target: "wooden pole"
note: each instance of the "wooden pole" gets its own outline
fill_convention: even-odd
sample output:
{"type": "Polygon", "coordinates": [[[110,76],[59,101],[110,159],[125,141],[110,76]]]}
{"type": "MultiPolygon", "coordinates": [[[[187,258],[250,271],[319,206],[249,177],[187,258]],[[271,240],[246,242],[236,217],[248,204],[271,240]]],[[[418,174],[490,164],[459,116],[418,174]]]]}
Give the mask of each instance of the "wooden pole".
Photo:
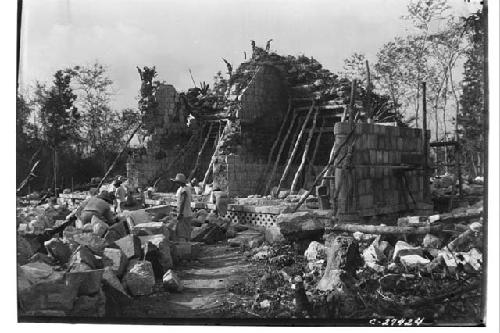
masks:
{"type": "Polygon", "coordinates": [[[294,126],[296,118],[296,113],[293,113],[293,116],[285,136],[281,142],[280,148],[279,148],[277,156],[272,169],[269,175],[269,176],[263,195],[267,194],[269,190],[271,185],[279,163],[280,158],[287,140],[294,126]]]}
{"type": "Polygon", "coordinates": [[[297,153],[305,128],[313,111],[315,107],[315,101],[313,101],[302,126],[300,132],[296,141],[291,155],[285,167],[285,169],[279,182],[276,194],[279,194],[280,189],[282,186],[284,181],[287,176],[294,158],[296,153],[297,153]]]}
{"type": "Polygon", "coordinates": [[[200,160],[203,152],[209,140],[210,135],[212,130],[213,124],[211,121],[206,136],[202,145],[199,152],[198,151],[197,159],[196,159],[194,167],[189,176],[188,179],[191,180],[195,173],[199,165],[200,160]]]}
{"type": "Polygon", "coordinates": [[[131,134],[124,145],[122,149],[119,153],[114,160],[101,180],[97,187],[99,189],[106,180],[109,175],[116,165],[116,164],[128,146],[133,137],[140,128],[142,126],[142,122],[141,121],[131,134]]]}
{"type": "Polygon", "coordinates": [[[353,79],[351,85],[351,90],[349,106],[349,117],[348,122],[350,126],[352,126],[354,122],[354,118],[355,114],[354,109],[354,104],[356,85],[356,79],[353,79]]]}
{"type": "Polygon", "coordinates": [[[190,151],[196,140],[196,136],[192,135],[189,140],[187,144],[179,150],[177,155],[160,174],[158,178],[154,181],[153,188],[156,188],[156,184],[161,180],[163,176],[167,174],[175,164],[182,160],[187,152],[190,151]]]}
{"type": "Polygon", "coordinates": [[[301,163],[298,168],[295,174],[291,187],[291,193],[295,192],[297,186],[298,180],[306,164],[306,158],[309,151],[309,147],[316,127],[318,112],[319,114],[319,109],[316,107],[313,119],[313,123],[309,131],[309,133],[304,149],[302,156],[301,163]]]}
{"type": "Polygon", "coordinates": [[[315,145],[312,156],[309,163],[308,167],[306,171],[306,174],[310,173],[314,166],[314,164],[319,147],[321,139],[323,127],[324,127],[324,121],[322,121],[319,130],[318,135],[316,139],[315,145]]]}
{"type": "MultiPolygon", "coordinates": [[[[288,109],[284,119],[283,120],[276,138],[273,144],[269,153],[266,165],[265,172],[261,175],[259,183],[260,183],[265,179],[272,162],[272,158],[274,154],[276,148],[280,140],[279,140],[282,134],[286,124],[290,117],[290,116],[292,109],[292,99],[290,96],[288,104],[288,109]]],[[[260,188],[258,192],[261,192],[262,188],[260,188]]]]}
{"type": "Polygon", "coordinates": [[[323,176],[327,171],[332,166],[339,154],[342,148],[349,140],[354,132],[354,129],[352,129],[347,136],[343,142],[338,146],[337,150],[335,150],[335,143],[332,147],[329,160],[327,164],[316,178],[310,188],[305,194],[299,201],[292,212],[296,212],[298,209],[308,197],[312,191],[315,186],[323,179],[323,176]]]}
{"type": "Polygon", "coordinates": [[[335,225],[332,229],[334,231],[353,232],[360,232],[368,234],[397,234],[401,235],[406,234],[418,234],[422,235],[424,234],[438,232],[443,229],[443,224],[438,224],[434,226],[413,227],[409,226],[392,226],[370,225],[351,224],[345,223],[335,225]]]}
{"type": "Polygon", "coordinates": [[[369,63],[367,59],[366,62],[366,72],[367,76],[366,95],[367,93],[366,101],[367,103],[365,112],[367,115],[367,123],[371,123],[373,119],[373,112],[371,104],[371,77],[369,63]]]}
{"type": "Polygon", "coordinates": [[[227,125],[223,128],[222,133],[218,138],[218,139],[215,150],[211,158],[211,160],[203,178],[203,179],[201,188],[203,192],[205,188],[205,186],[212,171],[214,163],[220,147],[222,143],[222,138],[224,134],[225,129],[229,126],[229,124],[225,124],[227,125]]]}
{"type": "Polygon", "coordinates": [[[40,160],[37,160],[34,164],[30,170],[28,174],[20,184],[16,190],[16,193],[18,193],[27,185],[28,185],[30,180],[36,176],[34,173],[35,169],[36,169],[40,162],[40,160]]]}
{"type": "Polygon", "coordinates": [[[427,113],[426,90],[426,82],[422,82],[422,139],[422,143],[423,147],[422,148],[424,160],[423,162],[424,176],[424,189],[423,193],[424,201],[428,201],[430,193],[429,192],[429,187],[427,186],[429,174],[428,171],[428,146],[427,123],[427,113]]]}

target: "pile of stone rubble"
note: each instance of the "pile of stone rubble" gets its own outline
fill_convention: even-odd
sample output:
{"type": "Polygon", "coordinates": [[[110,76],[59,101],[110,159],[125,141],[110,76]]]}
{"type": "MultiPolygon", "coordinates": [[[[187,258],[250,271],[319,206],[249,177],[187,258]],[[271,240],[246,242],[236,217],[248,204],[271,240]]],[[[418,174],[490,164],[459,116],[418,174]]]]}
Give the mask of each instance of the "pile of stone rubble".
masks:
{"type": "Polygon", "coordinates": [[[410,234],[370,234],[358,232],[332,231],[324,234],[327,216],[315,215],[310,212],[285,213],[278,217],[278,226],[283,242],[292,246],[265,243],[259,247],[247,250],[247,258],[262,265],[261,272],[244,285],[234,287],[231,291],[243,296],[250,295],[250,299],[235,300],[231,310],[245,309],[249,317],[255,316],[268,318],[281,317],[336,318],[368,318],[393,316],[402,317],[420,317],[429,320],[449,319],[453,316],[480,314],[480,291],[483,261],[482,202],[472,206],[456,209],[449,213],[429,216],[409,216],[400,218],[394,228],[417,227],[429,228],[430,233],[410,234]]]}
{"type": "Polygon", "coordinates": [[[110,226],[95,217],[84,227],[78,225],[66,227],[61,233],[42,243],[39,236],[50,227],[57,226],[58,220],[54,220],[56,207],[39,207],[33,208],[24,208],[18,212],[18,231],[17,242],[19,310],[21,315],[100,317],[106,315],[113,315],[121,302],[126,302],[131,297],[149,295],[159,290],[182,291],[182,283],[172,269],[178,262],[194,259],[200,252],[200,242],[178,243],[171,239],[171,231],[166,223],[153,221],[159,212],[142,210],[127,212],[121,217],[119,222],[110,226]]]}

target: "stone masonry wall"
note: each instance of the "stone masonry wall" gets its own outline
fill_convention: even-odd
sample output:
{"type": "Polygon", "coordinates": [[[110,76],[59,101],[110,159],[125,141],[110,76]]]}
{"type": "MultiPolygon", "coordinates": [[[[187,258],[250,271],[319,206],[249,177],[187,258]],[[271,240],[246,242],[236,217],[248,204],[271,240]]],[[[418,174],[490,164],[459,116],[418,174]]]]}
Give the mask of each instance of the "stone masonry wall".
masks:
{"type": "MultiPolygon", "coordinates": [[[[234,155],[223,155],[218,157],[214,165],[214,188],[219,187],[220,189],[228,192],[229,196],[238,197],[244,197],[250,195],[257,194],[259,189],[266,180],[265,174],[266,164],[264,160],[257,161],[249,160],[251,161],[244,160],[242,156],[234,155]]],[[[279,167],[276,172],[273,179],[273,186],[277,185],[281,176],[283,171],[283,167],[279,167]]],[[[293,173],[286,178],[284,189],[288,189],[293,178],[293,173]]]]}
{"type": "MultiPolygon", "coordinates": [[[[421,129],[386,126],[374,124],[359,123],[355,124],[354,143],[352,150],[351,168],[342,169],[345,163],[349,164],[348,159],[335,169],[335,186],[340,188],[337,202],[339,214],[357,214],[361,216],[370,216],[396,213],[413,209],[420,203],[424,201],[423,194],[425,186],[429,186],[428,179],[423,173],[423,159],[422,134],[421,129]]],[[[335,145],[339,146],[352,129],[347,123],[336,123],[335,128],[335,145]]],[[[342,149],[347,151],[349,144],[342,149]]]]}

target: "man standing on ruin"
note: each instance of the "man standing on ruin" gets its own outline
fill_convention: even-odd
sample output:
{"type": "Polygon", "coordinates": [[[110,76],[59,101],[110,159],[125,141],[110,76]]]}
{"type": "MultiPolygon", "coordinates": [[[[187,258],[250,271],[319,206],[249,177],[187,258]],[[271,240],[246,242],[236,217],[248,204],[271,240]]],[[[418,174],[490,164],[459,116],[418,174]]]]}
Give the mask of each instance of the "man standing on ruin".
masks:
{"type": "Polygon", "coordinates": [[[177,209],[178,213],[176,226],[175,229],[175,234],[178,241],[189,241],[191,237],[191,230],[192,232],[191,222],[193,215],[191,208],[192,195],[191,190],[189,185],[188,187],[185,175],[179,172],[176,176],[172,181],[179,185],[176,195],[177,199],[177,209]]]}

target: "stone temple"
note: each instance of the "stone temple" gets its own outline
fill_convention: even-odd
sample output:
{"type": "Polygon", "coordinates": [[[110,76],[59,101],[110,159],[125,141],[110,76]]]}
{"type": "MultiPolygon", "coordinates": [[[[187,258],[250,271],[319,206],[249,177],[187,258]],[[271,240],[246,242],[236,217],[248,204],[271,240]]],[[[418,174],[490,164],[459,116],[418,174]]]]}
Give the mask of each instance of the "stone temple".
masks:
{"type": "Polygon", "coordinates": [[[236,69],[228,68],[229,79],[220,78],[212,88],[205,85],[180,93],[172,85],[156,82],[152,98],[156,103],[144,111],[143,119],[147,132],[143,140],[143,147],[130,150],[127,166],[127,176],[134,185],[144,189],[153,185],[160,192],[173,191],[173,185],[169,180],[179,172],[226,192],[231,197],[246,197],[250,195],[268,195],[279,189],[301,194],[310,187],[329,161],[332,148],[336,145],[341,153],[321,181],[322,189],[339,213],[355,213],[367,217],[376,215],[397,213],[421,207],[428,185],[423,170],[422,130],[404,127],[400,122],[400,117],[392,110],[390,97],[376,94],[357,83],[356,93],[352,95],[352,82],[327,71],[316,59],[303,56],[282,56],[256,47],[251,58],[236,69]],[[350,143],[342,147],[342,142],[348,136],[350,143]],[[354,117],[352,126],[347,122],[350,117],[354,117]]]}

